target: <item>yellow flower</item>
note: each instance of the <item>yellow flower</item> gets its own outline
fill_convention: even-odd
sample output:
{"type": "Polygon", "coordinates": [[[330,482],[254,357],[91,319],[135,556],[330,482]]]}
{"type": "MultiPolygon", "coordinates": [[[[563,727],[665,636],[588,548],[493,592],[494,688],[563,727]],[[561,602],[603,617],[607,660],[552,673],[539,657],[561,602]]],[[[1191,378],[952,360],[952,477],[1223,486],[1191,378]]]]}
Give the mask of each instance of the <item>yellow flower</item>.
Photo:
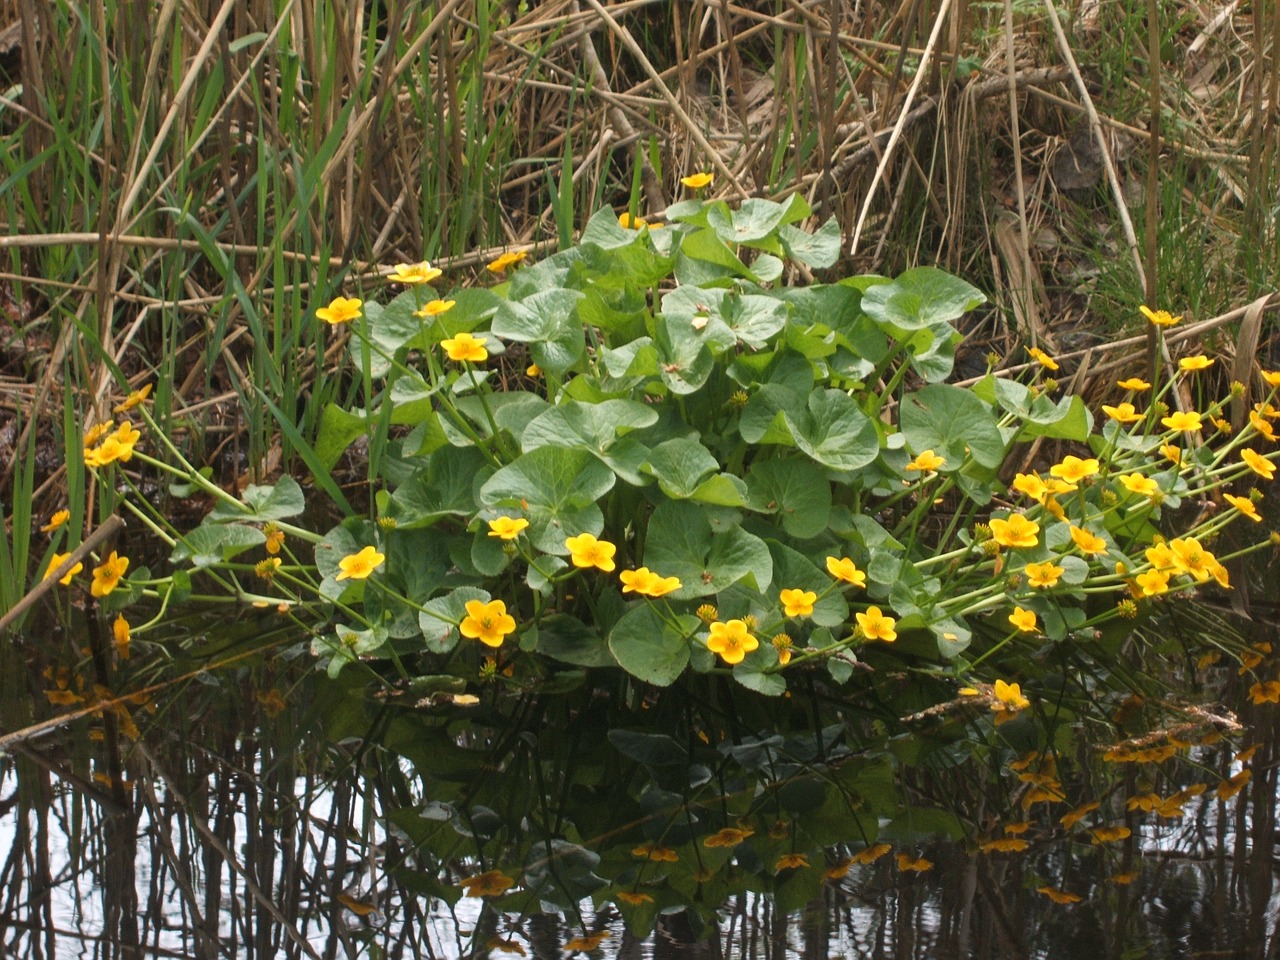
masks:
{"type": "Polygon", "coordinates": [[[452,309],[456,304],[455,300],[433,299],[423,306],[420,310],[414,311],[414,315],[423,318],[429,318],[441,315],[452,309]]]}
{"type": "Polygon", "coordinates": [[[84,452],[86,467],[101,467],[117,460],[126,462],[131,459],[136,442],[140,437],[140,432],[125,420],[113,433],[107,434],[98,447],[90,449],[87,445],[84,452]]]}
{"type": "Polygon", "coordinates": [[[727,622],[714,622],[710,624],[710,634],[707,644],[708,650],[721,656],[725,663],[732,665],[742,662],[746,654],[756,650],[759,645],[758,640],[748,632],[747,624],[741,619],[732,619],[727,622]]]}
{"type": "Polygon", "coordinates": [[[1258,512],[1254,503],[1248,497],[1241,497],[1230,494],[1224,494],[1224,498],[1241,513],[1255,522],[1261,522],[1262,519],[1258,512]]]}
{"type": "Polygon", "coordinates": [[[476,338],[467,332],[460,332],[454,338],[441,340],[441,345],[450,360],[456,362],[466,362],[481,363],[488,359],[489,354],[485,346],[487,341],[483,338],[476,338]]]}
{"type": "Polygon", "coordinates": [[[1205,583],[1212,574],[1212,568],[1217,563],[1216,558],[1193,537],[1169,540],[1169,546],[1175,568],[1180,572],[1193,576],[1198,582],[1205,583]]]}
{"type": "Polygon", "coordinates": [[[632,855],[656,862],[678,862],[679,858],[675,851],[670,848],[650,842],[645,842],[632,850],[632,855]]]}
{"type": "Polygon", "coordinates": [[[379,552],[372,546],[366,546],[357,553],[346,556],[339,561],[340,572],[334,579],[340,581],[346,579],[366,579],[386,560],[385,555],[379,552]]]}
{"type": "Polygon", "coordinates": [[[462,636],[472,639],[477,639],[486,645],[496,648],[501,646],[505,637],[516,629],[515,619],[508,614],[504,601],[496,599],[488,602],[477,600],[467,601],[465,605],[467,616],[461,621],[459,629],[462,636]]]}
{"type": "Polygon", "coordinates": [[[702,604],[696,609],[695,614],[704,623],[709,624],[718,618],[718,612],[716,607],[711,604],[702,604]]]}
{"type": "Polygon", "coordinates": [[[1176,465],[1180,465],[1181,462],[1182,452],[1178,446],[1170,444],[1164,444],[1159,448],[1163,457],[1176,465]]]}
{"type": "Polygon", "coordinates": [[[113,408],[113,412],[118,413],[126,412],[142,404],[148,397],[152,391],[153,385],[149,383],[138,390],[131,392],[123,402],[113,408]]]}
{"type": "Polygon", "coordinates": [[[1209,358],[1204,355],[1197,355],[1179,359],[1179,367],[1182,372],[1192,372],[1206,369],[1214,363],[1214,360],[1209,358]]]}
{"type": "Polygon", "coordinates": [[[1029,700],[1022,694],[1019,683],[1007,683],[1001,679],[996,679],[994,686],[994,700],[991,705],[991,709],[995,711],[1010,711],[1015,712],[1031,706],[1029,700]]]}
{"type": "Polygon", "coordinates": [[[270,555],[275,555],[279,553],[282,548],[285,541],[285,533],[275,523],[267,523],[263,528],[263,532],[266,538],[265,545],[266,552],[270,555]]]}
{"type": "Polygon", "coordinates": [[[1179,411],[1161,418],[1161,424],[1171,430],[1187,432],[1194,432],[1202,429],[1202,417],[1197,411],[1183,412],[1179,411]]]}
{"type": "Polygon", "coordinates": [[[1145,419],[1145,415],[1137,412],[1133,404],[1129,402],[1124,402],[1116,406],[1103,405],[1102,410],[1112,419],[1122,423],[1138,422],[1145,419]]]}
{"type": "Polygon", "coordinates": [[[499,896],[514,884],[514,880],[498,870],[491,870],[462,880],[459,884],[464,890],[466,897],[490,897],[499,896]]]}
{"type": "Polygon", "coordinates": [[[1105,540],[1089,531],[1072,525],[1070,529],[1070,534],[1075,545],[1085,554],[1094,555],[1106,552],[1107,545],[1105,540]]]}
{"type": "Polygon", "coordinates": [[[780,872],[786,869],[800,869],[807,868],[811,865],[804,854],[790,853],[780,856],[775,864],[775,873],[780,872]]]}
{"type": "Polygon", "coordinates": [[[933,472],[946,463],[945,458],[935,454],[933,450],[929,449],[922,452],[918,455],[905,466],[905,471],[933,472]]]}
{"type": "Polygon", "coordinates": [[[1109,878],[1109,882],[1113,883],[1117,885],[1126,886],[1132,883],[1140,875],[1138,871],[1127,871],[1129,872],[1118,873],[1113,875],[1109,878]]]}
{"type": "Polygon", "coordinates": [[[1280,387],[1280,371],[1276,371],[1260,370],[1260,374],[1269,387],[1280,387]]]}
{"type": "Polygon", "coordinates": [[[1024,632],[1036,632],[1038,629],[1036,614],[1032,611],[1019,607],[1015,607],[1014,611],[1008,617],[1009,622],[1018,630],[1024,632]]]}
{"type": "Polygon", "coordinates": [[[787,617],[803,617],[812,615],[817,597],[816,592],[799,589],[782,589],[780,593],[780,600],[784,608],[784,612],[787,617]]]}
{"type": "Polygon", "coordinates": [[[1054,586],[1065,571],[1063,567],[1058,566],[1049,561],[1026,564],[1025,570],[1030,586],[1037,588],[1049,588],[1054,586]]]}
{"type": "Polygon", "coordinates": [[[257,577],[266,581],[271,581],[282,565],[281,557],[273,556],[265,559],[254,565],[254,572],[257,577]]]}
{"type": "Polygon", "coordinates": [[[894,618],[884,615],[878,606],[870,606],[865,613],[860,612],[856,614],[856,620],[860,631],[866,640],[880,640],[886,642],[894,642],[897,638],[894,618]]]}
{"type": "Polygon", "coordinates": [[[826,567],[830,575],[838,580],[856,586],[866,588],[866,573],[858,569],[854,562],[846,557],[839,558],[828,556],[826,560],[826,567]]]}
{"type": "Polygon", "coordinates": [[[1027,351],[1029,355],[1044,367],[1052,371],[1058,371],[1060,366],[1055,360],[1043,351],[1035,347],[1028,347],[1027,351]]]}
{"type": "Polygon", "coordinates": [[[1175,561],[1171,550],[1166,542],[1161,541],[1146,549],[1144,553],[1147,560],[1155,569],[1168,570],[1175,568],[1175,561]]]}
{"type": "Polygon", "coordinates": [[[113,640],[118,655],[121,660],[129,660],[130,653],[131,627],[121,613],[113,623],[113,640]]]}
{"type": "MultiPolygon", "coordinates": [[[[70,556],[70,552],[64,553],[58,553],[53,553],[48,567],[42,579],[48,579],[66,559],[70,556]]],[[[84,569],[83,562],[77,562],[60,578],[59,582],[63,585],[70,585],[73,577],[84,569]]]]}
{"type": "Polygon", "coordinates": [[[1177,324],[1182,318],[1181,316],[1175,317],[1163,310],[1153,311],[1145,305],[1140,305],[1139,309],[1148,320],[1153,324],[1159,326],[1169,326],[1177,324]]]}
{"type": "Polygon", "coordinates": [[[1025,548],[1034,547],[1037,542],[1037,535],[1040,529],[1039,524],[1015,512],[1006,519],[994,518],[989,523],[993,538],[1000,546],[1012,548],[1025,548]]]}
{"type": "Polygon", "coordinates": [[[703,845],[708,848],[728,848],[736,846],[754,834],[754,830],[732,827],[726,827],[703,840],[703,845]]]}
{"type": "Polygon", "coordinates": [[[1274,479],[1275,467],[1273,462],[1250,448],[1244,448],[1240,451],[1242,460],[1253,471],[1268,480],[1274,479]]]}
{"type": "Polygon", "coordinates": [[[645,220],[637,216],[633,216],[628,212],[624,212],[618,216],[618,225],[624,229],[640,230],[648,227],[649,225],[645,220]]]}
{"type": "Polygon", "coordinates": [[[527,377],[535,378],[542,375],[542,369],[536,364],[530,364],[525,371],[527,377]]]}
{"type": "Polygon", "coordinates": [[[1033,474],[1017,473],[1011,486],[1015,490],[1039,502],[1043,502],[1045,497],[1049,494],[1049,487],[1039,475],[1033,474]]]}
{"type": "Polygon", "coordinates": [[[1160,570],[1151,570],[1136,576],[1135,582],[1142,596],[1154,596],[1167,592],[1170,576],[1167,572],[1160,570]]]}
{"type": "Polygon", "coordinates": [[[331,325],[336,325],[356,319],[362,315],[362,300],[338,296],[332,300],[327,307],[322,307],[316,310],[317,318],[331,325]]]}
{"type": "Polygon", "coordinates": [[[1099,461],[1094,458],[1082,459],[1073,455],[1068,455],[1059,463],[1050,468],[1051,476],[1059,478],[1073,484],[1078,483],[1082,480],[1097,474],[1100,469],[1099,461]]]}
{"type": "Polygon", "coordinates": [[[641,567],[633,571],[624,571],[619,574],[619,578],[623,585],[622,593],[633,592],[654,598],[660,597],[681,588],[681,581],[676,577],[663,577],[645,567],[641,567]]]}
{"type": "Polygon", "coordinates": [[[1256,431],[1259,434],[1269,441],[1275,442],[1277,438],[1271,423],[1265,418],[1254,411],[1250,411],[1249,416],[1250,423],[1256,431]]]}
{"type": "Polygon", "coordinates": [[[87,467],[94,468],[101,467],[113,462],[119,458],[119,444],[115,437],[110,435],[96,448],[84,448],[84,462],[87,467]]]}
{"type": "Polygon", "coordinates": [[[95,444],[104,436],[109,432],[115,429],[116,425],[113,420],[97,423],[85,433],[83,440],[83,444],[87,449],[95,444]]]}
{"type": "Polygon", "coordinates": [[[1130,378],[1125,380],[1117,381],[1117,386],[1123,389],[1138,392],[1142,392],[1150,389],[1152,384],[1139,378],[1130,378]]]}
{"type": "Polygon", "coordinates": [[[853,862],[859,865],[867,865],[872,863],[889,853],[892,849],[891,845],[887,843],[882,843],[867,847],[860,851],[851,858],[853,862]]]}
{"type": "Polygon", "coordinates": [[[1210,422],[1217,430],[1225,436],[1230,436],[1233,431],[1231,423],[1224,418],[1216,417],[1211,417],[1210,422]]]}
{"type": "Polygon", "coordinates": [[[501,516],[488,521],[489,531],[488,536],[502,539],[507,541],[516,539],[521,532],[529,526],[529,521],[524,518],[514,518],[501,516]]]}
{"type": "Polygon", "coordinates": [[[598,540],[594,535],[585,533],[566,539],[565,546],[570,552],[571,560],[574,566],[580,568],[597,568],[604,572],[612,572],[616,565],[613,559],[616,552],[616,546],[610,542],[598,540]]]}
{"type": "Polygon", "coordinates": [[[714,176],[711,172],[700,172],[681,178],[680,183],[686,187],[692,189],[700,189],[708,186],[713,182],[714,176]]]}
{"type": "Polygon", "coordinates": [[[1060,904],[1070,904],[1080,902],[1082,898],[1079,895],[1048,886],[1037,887],[1037,892],[1045,896],[1055,903],[1060,904]]]}
{"type": "Polygon", "coordinates": [[[631,906],[637,906],[646,903],[653,903],[653,897],[648,894],[632,891],[618,891],[616,894],[617,899],[631,906]]]}
{"type": "Polygon", "coordinates": [[[787,634],[783,633],[773,637],[770,642],[776,651],[780,665],[785,666],[791,661],[793,650],[793,642],[787,634]]]}
{"type": "Polygon", "coordinates": [[[70,517],[70,510],[65,508],[57,511],[51,516],[49,522],[40,528],[40,532],[50,533],[55,531],[68,521],[70,517]]]}
{"type": "Polygon", "coordinates": [[[91,595],[98,598],[107,596],[115,589],[127,570],[130,562],[128,558],[118,556],[114,549],[103,562],[93,570],[93,581],[91,587],[91,595]]]}
{"type": "Polygon", "coordinates": [[[523,261],[528,255],[527,251],[521,251],[517,252],[507,252],[487,264],[487,269],[494,274],[501,274],[511,267],[523,261]]]}
{"type": "Polygon", "coordinates": [[[1224,565],[1213,559],[1209,566],[1209,571],[1212,578],[1224,589],[1230,589],[1229,577],[1229,573],[1224,565]]]}
{"type": "Polygon", "coordinates": [[[1100,808],[1100,803],[1096,801],[1092,801],[1082,805],[1063,815],[1060,819],[1062,826],[1068,829],[1072,827],[1089,814],[1100,808]]]}
{"type": "Polygon", "coordinates": [[[427,260],[414,264],[401,263],[397,264],[394,271],[385,278],[390,281],[407,285],[415,285],[429,283],[442,275],[442,270],[434,267],[427,260]]]}
{"type": "Polygon", "coordinates": [[[1159,484],[1152,478],[1136,473],[1121,475],[1119,479],[1123,486],[1130,492],[1142,496],[1152,497],[1159,493],[1159,484]]]}
{"type": "Polygon", "coordinates": [[[904,872],[925,872],[931,870],[933,866],[933,862],[923,858],[914,858],[904,852],[897,855],[896,864],[899,871],[904,872]]]}
{"type": "Polygon", "coordinates": [[[129,421],[123,421],[113,435],[120,447],[118,456],[120,460],[127,462],[131,458],[134,447],[141,435],[139,431],[133,427],[129,421]]]}

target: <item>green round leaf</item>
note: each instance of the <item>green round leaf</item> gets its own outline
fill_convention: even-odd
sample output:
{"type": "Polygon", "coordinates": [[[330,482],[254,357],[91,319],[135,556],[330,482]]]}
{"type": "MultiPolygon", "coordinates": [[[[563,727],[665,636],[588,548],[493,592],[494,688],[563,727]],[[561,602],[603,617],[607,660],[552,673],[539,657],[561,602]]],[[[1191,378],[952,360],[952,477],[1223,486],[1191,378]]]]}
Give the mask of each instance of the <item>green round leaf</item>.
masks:
{"type": "Polygon", "coordinates": [[[688,664],[690,642],[685,636],[691,635],[700,622],[696,617],[685,615],[678,618],[681,631],[676,630],[660,616],[652,604],[646,602],[635,606],[620,619],[609,634],[609,649],[623,669],[640,680],[659,686],[668,686],[678,678],[688,664]]]}
{"type": "Polygon", "coordinates": [[[568,552],[564,544],[565,538],[584,532],[599,534],[603,529],[603,517],[596,502],[612,488],[615,482],[615,473],[586,450],[546,446],[525,453],[490,477],[480,490],[480,500],[487,506],[521,510],[530,521],[529,536],[535,547],[544,552],[565,556],[568,552]]]}

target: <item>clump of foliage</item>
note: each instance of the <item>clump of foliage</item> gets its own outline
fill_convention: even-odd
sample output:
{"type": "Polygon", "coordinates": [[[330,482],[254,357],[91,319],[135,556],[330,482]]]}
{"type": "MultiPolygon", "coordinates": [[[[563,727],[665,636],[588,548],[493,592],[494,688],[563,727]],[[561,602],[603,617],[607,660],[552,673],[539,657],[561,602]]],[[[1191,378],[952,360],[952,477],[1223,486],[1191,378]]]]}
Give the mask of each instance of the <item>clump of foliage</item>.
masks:
{"type": "MultiPolygon", "coordinates": [[[[832,221],[813,234],[796,227],[811,211],[797,197],[788,202],[679,202],[660,226],[600,211],[574,247],[526,267],[514,256],[490,265],[500,283],[437,297],[438,268],[405,264],[389,277],[404,289],[384,305],[341,296],[316,311],[317,320],[350,330],[352,363],[367,402],[361,409],[328,408],[312,460],[317,479],[346,504],[327,472],[353,438],[368,435],[373,517],[352,516],[321,536],[286,522],[304,511],[303,489],[290,477],[232,498],[186,464],[162,434],[152,434],[179,465],[137,455],[220,500],[201,527],[168,532],[160,515],[146,520],[173,545],[178,574],[164,582],[132,577],[129,596],[187,594],[190,573],[217,574],[234,597],[307,609],[317,627],[315,650],[335,676],[347,663],[385,661],[405,680],[428,665],[465,683],[495,654],[536,674],[553,664],[620,668],[641,682],[664,686],[692,673],[725,673],[757,693],[782,694],[789,676],[821,668],[835,684],[851,681],[860,658],[892,651],[946,664],[959,676],[1013,642],[1077,641],[1130,621],[1156,598],[1229,583],[1226,568],[1208,547],[1228,522],[1260,520],[1252,495],[1226,495],[1221,509],[1182,516],[1236,479],[1271,480],[1274,407],[1261,403],[1234,434],[1222,399],[1170,412],[1174,388],[1214,362],[1189,356],[1169,383],[1122,380],[1132,399],[1105,411],[1101,430],[1078,396],[1061,396],[1053,379],[1025,384],[989,374],[967,388],[947,384],[960,336],[952,323],[985,300],[970,284],[932,268],[793,286],[781,282],[786,264],[823,269],[836,259],[839,235],[832,221]],[[1044,438],[1079,445],[1045,471],[1011,474],[1030,443],[1044,438]],[[494,369],[514,343],[532,359],[522,379],[494,369]],[[232,561],[264,544],[270,557],[250,567],[232,561]],[[289,539],[315,543],[311,558],[281,546],[289,539]]],[[[85,464],[100,470],[133,457],[140,432],[128,420],[95,426],[86,438],[85,464]]],[[[95,583],[121,579],[127,567],[100,566],[95,583]]],[[[1038,375],[1058,368],[1052,358],[1034,349],[1038,375]]],[[[146,413],[144,393],[118,409],[146,413]]],[[[1147,311],[1162,327],[1177,319],[1147,311]]]]}
{"type": "MultiPolygon", "coordinates": [[[[327,472],[356,437],[367,436],[372,509],[319,534],[294,523],[306,506],[302,487],[289,477],[230,496],[189,466],[149,419],[143,397],[126,401],[167,455],[155,460],[137,449],[141,430],[112,423],[86,442],[86,463],[100,471],[136,456],[220,501],[199,528],[179,533],[139,497],[122,502],[173,544],[174,574],[158,579],[113,554],[95,571],[94,592],[112,610],[147,596],[181,601],[201,573],[237,599],[278,607],[313,631],[312,651],[333,678],[355,668],[382,686],[472,704],[481,689],[555,692],[613,677],[630,690],[731,683],[768,698],[819,688],[888,718],[966,711],[989,730],[1017,720],[1017,744],[1038,754],[1040,801],[1065,803],[1045,751],[1070,753],[1070,739],[1107,706],[1094,665],[1117,662],[1128,639],[1160,606],[1201,591],[1231,589],[1226,563],[1266,542],[1221,550],[1225,527],[1260,523],[1255,485],[1273,479],[1276,408],[1205,397],[1197,380],[1214,360],[1188,356],[1165,382],[1121,381],[1129,399],[1095,415],[1051,378],[1056,361],[1035,350],[1031,383],[987,374],[966,388],[948,383],[961,337],[953,323],[985,300],[974,286],[934,268],[793,285],[786,278],[835,263],[840,235],[832,222],[807,233],[808,206],[798,197],[784,203],[681,201],[659,226],[601,210],[572,247],[526,266],[514,255],[491,264],[494,285],[441,294],[439,269],[404,263],[389,278],[403,288],[384,303],[341,296],[316,310],[317,321],[350,333],[351,366],[364,406],[327,408],[311,461],[316,484],[347,504],[327,472]],[[1038,470],[1033,450],[1057,451],[1038,470]]],[[[857,835],[874,851],[889,773],[884,729],[841,733],[868,765],[850,767],[857,835]]],[[[672,844],[675,815],[658,823],[634,856],[647,863],[672,844]]],[[[618,751],[652,767],[659,744],[615,730],[618,751]]],[[[487,871],[468,881],[481,896],[502,896],[516,878],[487,871]]],[[[772,873],[801,867],[793,832],[772,838],[779,859],[772,873]]],[[[730,850],[754,832],[722,817],[715,823],[730,850]]],[[[731,757],[753,771],[775,763],[767,752],[731,757]]],[[[836,742],[823,731],[805,756],[828,755],[836,742]]],[[[578,863],[589,894],[599,856],[578,863]]],[[[1161,330],[1178,318],[1148,309],[1147,318],[1161,330]]],[[[1113,759],[1152,747],[1136,739],[1113,759]]],[[[1280,373],[1257,373],[1273,392],[1280,373]]]]}

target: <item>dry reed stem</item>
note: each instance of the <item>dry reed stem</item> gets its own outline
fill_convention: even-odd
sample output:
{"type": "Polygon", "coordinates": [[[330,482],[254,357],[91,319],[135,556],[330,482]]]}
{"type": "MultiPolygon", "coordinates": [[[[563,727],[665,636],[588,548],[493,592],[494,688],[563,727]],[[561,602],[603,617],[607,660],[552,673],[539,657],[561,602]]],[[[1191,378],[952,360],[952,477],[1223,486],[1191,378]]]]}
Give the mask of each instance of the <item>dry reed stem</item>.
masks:
{"type": "MultiPolygon", "coordinates": [[[[1060,213],[1038,160],[1074,112],[1147,144],[1147,149],[1205,166],[1222,188],[1187,200],[1204,220],[1238,231],[1234,208],[1259,203],[1276,151],[1272,110],[1280,77],[1274,61],[1280,16],[1193,11],[1196,29],[1182,46],[1190,61],[1181,71],[1165,65],[1165,104],[1186,116],[1165,138],[1095,97],[1070,54],[1087,63],[1087,41],[1067,43],[1056,15],[1050,15],[1064,68],[1026,61],[1024,51],[1048,57],[1052,44],[1011,49],[1007,8],[1003,55],[962,83],[950,73],[959,61],[998,42],[966,31],[999,28],[998,13],[935,6],[920,25],[907,12],[804,0],[749,4],[711,2],[671,8],[645,0],[544,2],[509,22],[493,24],[482,51],[476,4],[463,0],[389,13],[369,58],[362,55],[371,28],[361,7],[337,25],[331,49],[318,29],[322,9],[311,0],[179,3],[162,0],[152,23],[127,51],[117,23],[92,19],[74,26],[138,64],[131,95],[149,118],[148,138],[125,138],[107,109],[102,141],[68,146],[101,184],[103,201],[81,231],[8,224],[0,249],[19,250],[24,267],[5,274],[39,291],[49,316],[96,317],[104,344],[134,382],[143,376],[161,305],[180,312],[186,338],[206,329],[202,309],[217,309],[229,336],[220,349],[228,370],[246,370],[246,304],[267,320],[283,292],[308,300],[306,276],[274,276],[267,262],[313,266],[321,279],[344,269],[353,282],[372,283],[396,259],[420,258],[436,237],[435,259],[459,272],[479,267],[504,245],[537,251],[557,233],[544,181],[561,176],[574,187],[576,228],[597,196],[618,207],[630,181],[618,147],[647,162],[650,139],[663,159],[644,187],[658,207],[696,158],[717,169],[719,196],[806,194],[820,214],[840,217],[856,243],[875,249],[871,267],[893,269],[935,259],[992,290],[1024,331],[1053,345],[1054,323],[1036,322],[1034,311],[1058,305],[1040,294],[1060,254],[1031,244],[1040,224],[1059,227],[1060,213]],[[288,159],[311,156],[351,102],[352,111],[298,206],[281,205],[267,224],[274,248],[265,256],[253,220],[253,152],[281,159],[276,192],[303,186],[288,159]],[[212,174],[190,210],[226,263],[212,266],[164,208],[173,204],[183,150],[212,174]],[[1004,229],[988,209],[987,179],[1009,183],[1017,230],[1004,229]],[[199,86],[215,63],[224,70],[223,88],[201,127],[194,128],[199,86]],[[280,118],[286,102],[307,122],[313,141],[290,144],[280,118]],[[288,90],[278,40],[286,27],[303,68],[288,90]],[[588,95],[581,48],[592,37],[601,59],[588,95]],[[176,299],[156,281],[179,262],[189,273],[176,299]],[[45,280],[46,248],[80,247],[45,280]],[[468,129],[493,137],[493,152],[480,154],[462,139],[468,129]],[[335,77],[332,97],[317,100],[314,83],[328,70],[335,77]],[[1168,92],[1177,82],[1202,84],[1180,102],[1168,92]],[[909,88],[900,87],[906,57],[919,60],[909,88]],[[469,229],[462,227],[461,198],[478,211],[469,229]],[[1073,96],[1054,89],[1067,76],[1075,82],[1073,96]],[[231,47],[253,30],[267,39],[231,47]],[[1003,110],[979,105],[999,94],[1003,110]],[[479,84],[470,100],[458,86],[479,84]],[[234,279],[245,300],[228,296],[234,279]]],[[[76,43],[53,44],[52,8],[20,0],[29,43],[21,102],[0,98],[5,115],[25,124],[25,143],[43,148],[57,133],[44,104],[55,104],[76,43]]],[[[77,370],[99,366],[80,345],[63,339],[44,368],[39,409],[56,388],[50,373],[71,357],[77,370]]],[[[187,342],[178,381],[209,390],[198,340],[187,342]]],[[[36,168],[29,189],[40,197],[53,173],[36,168]]],[[[198,410],[225,393],[225,381],[207,396],[183,398],[198,410]]],[[[103,398],[115,380],[95,368],[96,393],[103,398]]],[[[1118,171],[1107,173],[1123,221],[1118,171]]],[[[1150,273],[1150,246],[1134,263],[1150,273]]],[[[286,327],[307,323],[306,316],[284,318],[286,327]]]]}

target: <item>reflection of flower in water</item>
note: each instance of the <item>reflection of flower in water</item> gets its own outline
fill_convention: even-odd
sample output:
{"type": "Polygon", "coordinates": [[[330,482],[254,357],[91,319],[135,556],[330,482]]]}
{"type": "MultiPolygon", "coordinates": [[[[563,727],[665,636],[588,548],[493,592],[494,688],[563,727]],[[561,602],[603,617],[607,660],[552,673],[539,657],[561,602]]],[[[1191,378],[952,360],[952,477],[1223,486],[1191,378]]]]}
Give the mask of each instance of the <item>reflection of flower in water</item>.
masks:
{"type": "Polygon", "coordinates": [[[779,857],[775,864],[775,872],[779,872],[790,869],[801,869],[808,868],[810,865],[806,856],[798,853],[789,853],[779,857]]]}
{"type": "Polygon", "coordinates": [[[1047,886],[1037,888],[1037,892],[1045,896],[1055,903],[1062,904],[1070,904],[1080,902],[1082,898],[1079,895],[1047,886]]]}
{"type": "Polygon", "coordinates": [[[515,884],[515,880],[498,870],[490,870],[483,873],[464,879],[458,884],[464,889],[466,897],[488,897],[499,896],[515,884]]]}
{"type": "Polygon", "coordinates": [[[732,827],[725,827],[713,835],[706,837],[703,841],[703,845],[708,848],[724,848],[736,846],[754,834],[754,830],[732,827]]]}
{"type": "Polygon", "coordinates": [[[678,862],[679,858],[678,854],[671,848],[648,841],[632,849],[632,855],[656,862],[678,862]]]}

